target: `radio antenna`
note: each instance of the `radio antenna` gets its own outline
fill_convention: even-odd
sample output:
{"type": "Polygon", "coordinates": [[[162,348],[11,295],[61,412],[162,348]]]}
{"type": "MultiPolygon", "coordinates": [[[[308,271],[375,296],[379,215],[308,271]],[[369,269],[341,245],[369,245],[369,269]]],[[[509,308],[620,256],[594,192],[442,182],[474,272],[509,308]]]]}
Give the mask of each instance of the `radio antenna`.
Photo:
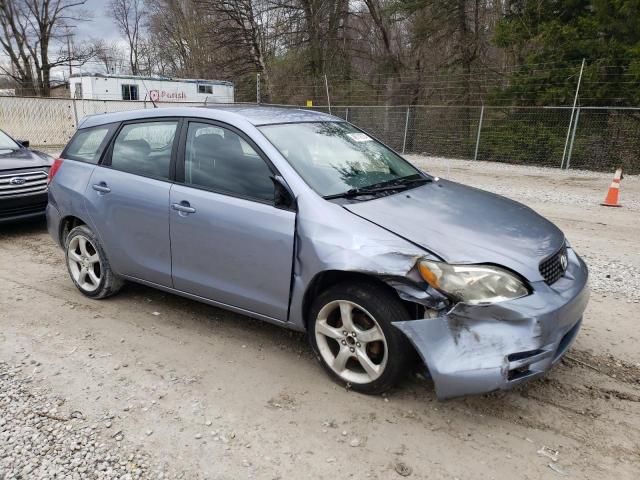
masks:
{"type": "Polygon", "coordinates": [[[157,105],[153,99],[151,94],[146,85],[143,77],[140,77],[143,86],[147,92],[147,94],[155,109],[159,107],[157,105]]]}

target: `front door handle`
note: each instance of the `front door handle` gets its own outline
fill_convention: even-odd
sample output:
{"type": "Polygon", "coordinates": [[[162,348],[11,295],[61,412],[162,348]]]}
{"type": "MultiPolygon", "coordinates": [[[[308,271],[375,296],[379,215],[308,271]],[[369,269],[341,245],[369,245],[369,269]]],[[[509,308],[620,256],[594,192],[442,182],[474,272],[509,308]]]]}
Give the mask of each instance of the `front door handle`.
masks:
{"type": "Polygon", "coordinates": [[[111,190],[107,185],[105,182],[99,182],[101,183],[92,185],[92,188],[97,192],[105,194],[111,192],[111,190]]]}
{"type": "Polygon", "coordinates": [[[181,214],[188,214],[195,213],[196,209],[190,206],[189,202],[185,201],[183,201],[179,203],[175,203],[171,204],[171,207],[175,210],[176,210],[181,214]]]}

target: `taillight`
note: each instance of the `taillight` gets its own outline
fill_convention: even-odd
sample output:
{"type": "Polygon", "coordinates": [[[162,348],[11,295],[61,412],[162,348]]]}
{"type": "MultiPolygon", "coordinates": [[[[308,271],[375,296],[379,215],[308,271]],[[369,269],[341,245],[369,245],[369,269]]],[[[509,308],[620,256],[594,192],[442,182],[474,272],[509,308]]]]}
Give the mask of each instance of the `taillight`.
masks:
{"type": "Polygon", "coordinates": [[[54,160],[54,162],[51,167],[48,174],[48,179],[47,184],[51,183],[51,182],[61,166],[62,166],[63,160],[64,159],[59,158],[54,160]]]}

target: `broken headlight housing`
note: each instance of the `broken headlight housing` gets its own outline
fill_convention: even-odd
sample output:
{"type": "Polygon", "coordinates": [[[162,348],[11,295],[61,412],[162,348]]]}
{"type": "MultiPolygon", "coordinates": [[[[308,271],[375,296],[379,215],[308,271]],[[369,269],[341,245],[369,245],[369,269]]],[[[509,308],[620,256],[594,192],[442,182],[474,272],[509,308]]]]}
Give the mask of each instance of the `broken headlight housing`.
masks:
{"type": "Polygon", "coordinates": [[[529,290],[522,280],[512,273],[504,269],[489,265],[456,265],[425,259],[418,261],[418,269],[422,278],[431,286],[456,302],[461,302],[474,305],[495,303],[518,298],[528,295],[529,290]]]}

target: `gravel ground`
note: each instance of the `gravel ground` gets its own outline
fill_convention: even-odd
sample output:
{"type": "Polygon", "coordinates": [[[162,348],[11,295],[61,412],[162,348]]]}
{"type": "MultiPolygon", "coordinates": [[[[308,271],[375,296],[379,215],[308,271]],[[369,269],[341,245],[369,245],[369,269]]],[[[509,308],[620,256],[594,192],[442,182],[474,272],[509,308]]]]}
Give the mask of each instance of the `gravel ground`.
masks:
{"type": "Polygon", "coordinates": [[[166,467],[152,467],[148,455],[135,448],[123,446],[124,434],[112,425],[117,421],[114,415],[107,413],[100,421],[90,422],[80,410],[74,410],[63,397],[51,396],[34,382],[33,375],[37,375],[40,366],[40,362],[24,360],[17,364],[10,365],[0,361],[0,461],[0,479],[51,479],[55,478],[78,479],[84,478],[129,480],[147,478],[165,478],[166,467]]]}
{"type": "MultiPolygon", "coordinates": [[[[526,203],[550,203],[560,205],[597,205],[602,201],[613,178],[614,172],[607,173],[582,170],[564,170],[541,167],[492,162],[478,162],[437,157],[428,157],[408,154],[408,159],[428,171],[437,171],[441,176],[454,180],[464,178],[464,182],[526,203]],[[592,184],[600,187],[589,190],[577,190],[572,187],[577,184],[592,184]],[[515,176],[528,179],[527,184],[505,181],[515,176]],[[553,189],[547,188],[549,183],[558,187],[553,189]],[[473,175],[472,179],[466,175],[467,172],[473,175]]],[[[620,201],[626,209],[640,212],[640,176],[625,175],[622,182],[620,201]]]]}
{"type": "Polygon", "coordinates": [[[589,253],[582,255],[589,267],[590,271],[590,284],[592,291],[600,294],[604,297],[611,296],[616,300],[621,299],[629,303],[637,304],[640,303],[640,270],[634,264],[626,263],[589,253]]]}

